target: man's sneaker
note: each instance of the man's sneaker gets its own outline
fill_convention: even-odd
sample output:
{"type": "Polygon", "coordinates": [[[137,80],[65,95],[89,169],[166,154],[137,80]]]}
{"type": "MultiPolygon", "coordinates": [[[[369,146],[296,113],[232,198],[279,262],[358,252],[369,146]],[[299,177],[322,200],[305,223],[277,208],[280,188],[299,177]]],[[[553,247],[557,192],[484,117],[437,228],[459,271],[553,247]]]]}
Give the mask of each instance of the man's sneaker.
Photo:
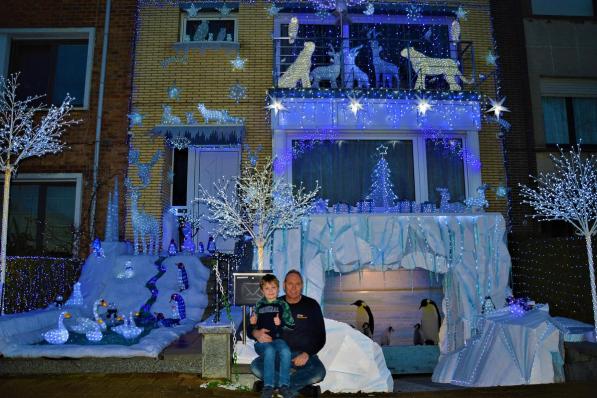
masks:
{"type": "Polygon", "coordinates": [[[261,380],[256,380],[253,385],[253,392],[261,392],[263,388],[263,381],[261,380]]]}
{"type": "Polygon", "coordinates": [[[273,396],[274,389],[270,386],[264,386],[261,393],[261,398],[272,398],[273,396]]]}
{"type": "Polygon", "coordinates": [[[282,386],[278,391],[279,395],[280,395],[284,398],[295,398],[298,394],[291,390],[290,390],[288,386],[282,386]]]}

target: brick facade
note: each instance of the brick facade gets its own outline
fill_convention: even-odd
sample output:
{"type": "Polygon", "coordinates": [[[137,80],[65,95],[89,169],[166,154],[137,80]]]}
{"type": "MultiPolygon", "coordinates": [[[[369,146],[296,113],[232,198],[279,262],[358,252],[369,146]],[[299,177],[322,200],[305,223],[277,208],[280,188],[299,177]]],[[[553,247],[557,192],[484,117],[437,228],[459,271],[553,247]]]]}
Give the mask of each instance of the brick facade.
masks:
{"type": "MultiPolygon", "coordinates": [[[[25,173],[81,173],[83,177],[83,189],[81,222],[83,237],[80,248],[80,255],[87,255],[89,218],[92,190],[94,151],[97,111],[106,1],[60,0],[45,1],[33,0],[5,0],[0,3],[0,29],[15,28],[95,28],[95,43],[93,51],[93,63],[89,101],[89,110],[73,110],[72,117],[76,119],[82,119],[82,123],[67,130],[63,137],[68,146],[61,154],[29,159],[23,162],[18,171],[25,173]]],[[[98,178],[99,187],[97,195],[96,220],[95,229],[98,236],[103,237],[108,192],[112,190],[114,176],[119,176],[121,186],[127,167],[127,118],[130,96],[133,36],[136,7],[136,0],[118,0],[112,2],[104,97],[104,106],[101,132],[100,163],[98,178]]],[[[124,196],[121,188],[120,218],[124,218],[124,196]]],[[[125,232],[121,225],[121,235],[125,232]]]]}

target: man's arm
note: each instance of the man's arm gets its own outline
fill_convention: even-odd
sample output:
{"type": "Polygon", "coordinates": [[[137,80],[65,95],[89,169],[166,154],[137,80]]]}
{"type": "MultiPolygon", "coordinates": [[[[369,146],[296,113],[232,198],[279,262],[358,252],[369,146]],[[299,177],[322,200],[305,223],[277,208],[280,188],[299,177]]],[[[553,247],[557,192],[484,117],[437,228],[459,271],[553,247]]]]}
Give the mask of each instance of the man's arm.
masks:
{"type": "Polygon", "coordinates": [[[316,307],[313,311],[313,343],[312,352],[308,355],[314,355],[318,353],[324,346],[326,341],[326,333],[324,320],[322,312],[320,305],[316,302],[314,302],[316,307]]]}

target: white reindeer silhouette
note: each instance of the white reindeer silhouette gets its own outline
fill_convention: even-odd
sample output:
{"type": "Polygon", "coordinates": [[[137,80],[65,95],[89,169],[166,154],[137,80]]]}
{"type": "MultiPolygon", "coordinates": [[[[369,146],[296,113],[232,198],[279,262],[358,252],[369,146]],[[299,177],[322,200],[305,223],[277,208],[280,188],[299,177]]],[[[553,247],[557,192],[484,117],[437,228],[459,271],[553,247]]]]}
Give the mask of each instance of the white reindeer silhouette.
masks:
{"type": "Polygon", "coordinates": [[[359,68],[355,63],[356,58],[363,45],[358,46],[350,49],[346,57],[346,62],[344,72],[344,80],[346,88],[353,88],[355,79],[357,82],[357,86],[360,88],[370,88],[369,79],[366,73],[359,68]]]}
{"type": "Polygon", "coordinates": [[[379,56],[383,48],[375,39],[370,44],[372,52],[372,57],[376,79],[376,83],[378,87],[393,87],[393,79],[396,79],[396,87],[399,87],[400,78],[398,66],[394,64],[384,60],[379,56]]]}
{"type": "Polygon", "coordinates": [[[337,79],[340,74],[341,66],[341,51],[336,52],[334,48],[331,44],[328,44],[331,50],[326,54],[334,58],[331,65],[320,66],[313,69],[310,74],[310,78],[312,79],[312,87],[319,88],[319,82],[322,80],[326,80],[330,81],[331,88],[337,88],[337,79]]]}
{"type": "Polygon", "coordinates": [[[141,187],[134,187],[128,178],[125,181],[125,185],[129,191],[129,195],[131,204],[131,215],[134,237],[133,255],[138,255],[139,251],[139,237],[142,245],[141,249],[144,255],[157,255],[157,248],[159,228],[158,220],[153,216],[150,215],[143,211],[141,213],[138,209],[138,201],[141,195],[140,192],[141,187]],[[148,245],[146,243],[146,235],[149,239],[148,245]]]}

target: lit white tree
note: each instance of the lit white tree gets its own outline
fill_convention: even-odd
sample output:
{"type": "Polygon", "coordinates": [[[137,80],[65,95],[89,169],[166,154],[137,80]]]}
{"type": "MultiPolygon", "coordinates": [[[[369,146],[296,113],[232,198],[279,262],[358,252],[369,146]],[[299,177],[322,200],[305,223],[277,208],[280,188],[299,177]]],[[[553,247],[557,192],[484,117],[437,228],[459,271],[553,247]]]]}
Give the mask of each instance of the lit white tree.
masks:
{"type": "Polygon", "coordinates": [[[588,259],[595,331],[597,334],[597,298],[592,248],[592,237],[597,231],[597,160],[593,155],[582,158],[580,145],[575,149],[571,149],[568,156],[562,151],[559,157],[551,156],[554,166],[554,171],[547,173],[542,173],[537,177],[532,177],[536,184],[536,188],[520,185],[523,202],[534,208],[536,213],[532,217],[541,221],[562,220],[572,224],[579,235],[585,238],[588,259]]]}
{"type": "Polygon", "coordinates": [[[60,138],[66,128],[79,121],[66,118],[72,108],[72,98],[67,95],[60,107],[53,106],[47,107],[39,101],[41,96],[28,97],[20,100],[17,95],[19,73],[15,73],[6,78],[0,75],[0,171],[4,171],[4,176],[0,264],[1,269],[0,284],[0,310],[4,315],[4,290],[6,271],[6,254],[9,200],[11,176],[15,173],[21,161],[34,156],[40,157],[49,153],[57,153],[63,151],[64,145],[60,138]]]}
{"type": "Polygon", "coordinates": [[[276,229],[289,228],[299,226],[302,218],[308,214],[319,187],[310,192],[306,192],[302,186],[297,188],[280,178],[274,178],[273,171],[274,160],[268,159],[264,166],[255,165],[249,166],[241,176],[214,184],[213,194],[204,187],[200,186],[197,201],[206,205],[209,213],[206,217],[209,221],[216,224],[214,233],[219,236],[234,238],[241,236],[246,232],[250,234],[258,251],[258,269],[263,271],[263,254],[264,248],[270,241],[276,229]]]}

